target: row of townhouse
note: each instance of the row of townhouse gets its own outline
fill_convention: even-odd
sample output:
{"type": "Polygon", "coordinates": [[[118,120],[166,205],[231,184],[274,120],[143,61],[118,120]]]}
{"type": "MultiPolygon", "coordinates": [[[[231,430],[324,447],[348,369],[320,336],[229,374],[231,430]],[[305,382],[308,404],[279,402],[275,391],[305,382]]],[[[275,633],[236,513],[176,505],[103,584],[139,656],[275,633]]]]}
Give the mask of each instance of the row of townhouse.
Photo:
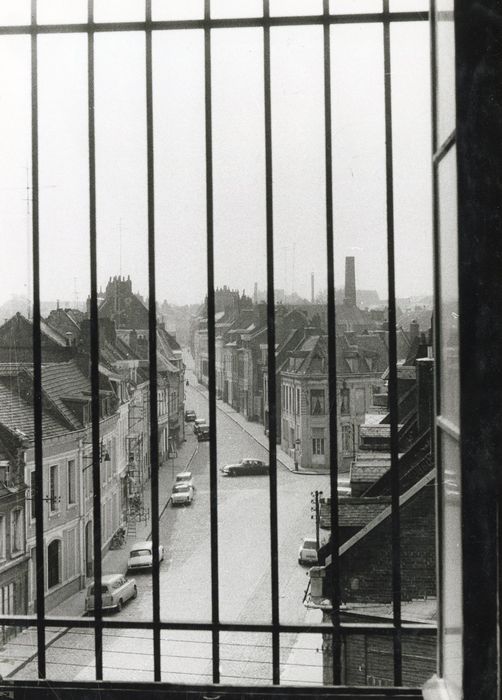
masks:
{"type": "MultiPolygon", "coordinates": [[[[278,304],[275,311],[277,416],[277,436],[283,450],[293,458],[298,467],[329,467],[328,351],[324,308],[314,304],[304,308],[292,308],[278,304]]],[[[340,468],[347,472],[355,456],[365,415],[368,411],[385,413],[387,400],[384,373],[388,364],[388,331],[384,325],[356,307],[341,306],[337,308],[337,340],[336,363],[337,389],[338,453],[340,468]]],[[[269,421],[268,383],[267,306],[263,303],[240,308],[236,305],[216,313],[215,365],[217,397],[231,406],[248,420],[261,422],[267,432],[269,421]]],[[[195,370],[198,381],[208,386],[207,319],[203,309],[192,330],[195,370]]],[[[410,334],[398,328],[398,358],[404,361],[415,333],[412,327],[410,334]]]]}
{"type": "MultiPolygon", "coordinates": [[[[79,318],[69,310],[57,309],[41,326],[42,354],[42,388],[44,581],[47,611],[85,586],[94,569],[93,534],[93,461],[91,433],[91,394],[88,320],[79,318]]],[[[36,610],[36,585],[37,555],[35,537],[35,477],[33,400],[32,323],[19,313],[0,327],[0,606],[4,613],[26,614],[36,610]]],[[[147,517],[142,492],[151,470],[150,431],[150,389],[147,353],[132,348],[115,328],[115,322],[105,316],[99,322],[100,347],[99,364],[100,431],[99,470],[101,481],[101,513],[102,551],[106,551],[118,527],[134,528],[138,518],[147,517]]],[[[184,378],[181,350],[172,337],[159,327],[157,340],[158,356],[157,398],[159,428],[158,463],[163,464],[184,436],[179,427],[179,415],[183,416],[184,378]]]]}

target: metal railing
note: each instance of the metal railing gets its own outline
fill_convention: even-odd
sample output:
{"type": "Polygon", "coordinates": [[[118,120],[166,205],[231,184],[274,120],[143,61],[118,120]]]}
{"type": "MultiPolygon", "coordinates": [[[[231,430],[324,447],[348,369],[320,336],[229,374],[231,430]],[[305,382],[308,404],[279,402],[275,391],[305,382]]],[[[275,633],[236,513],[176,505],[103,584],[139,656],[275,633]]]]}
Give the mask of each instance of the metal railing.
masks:
{"type": "MultiPolygon", "coordinates": [[[[38,677],[46,680],[46,629],[58,627],[87,628],[94,630],[96,681],[103,679],[103,629],[152,630],[154,682],[162,680],[160,630],[194,630],[212,633],[212,681],[220,683],[220,633],[225,632],[265,632],[272,635],[272,683],[280,684],[280,634],[318,631],[332,636],[333,683],[340,686],[342,680],[342,639],[350,635],[369,634],[386,635],[393,640],[394,686],[402,685],[402,634],[435,634],[435,630],[420,624],[403,624],[401,618],[401,579],[398,444],[395,256],[392,109],[391,103],[390,32],[391,23],[428,21],[427,12],[389,12],[389,0],[384,0],[382,13],[336,15],[330,12],[329,1],[324,0],[322,14],[306,16],[270,16],[269,0],[264,0],[262,17],[211,19],[210,0],[205,0],[203,18],[194,20],[153,21],[151,0],[145,0],[145,21],[106,23],[94,22],[93,0],[89,0],[87,23],[42,25],[37,23],[37,1],[32,0],[30,25],[0,27],[0,35],[28,35],[31,40],[31,92],[32,148],[33,334],[35,449],[35,504],[37,565],[36,584],[38,593],[36,616],[5,616],[0,622],[23,625],[36,621],[38,633],[38,677]],[[386,196],[389,318],[389,390],[391,450],[392,536],[392,622],[377,625],[340,622],[340,573],[338,565],[338,498],[331,498],[332,586],[333,595],[330,625],[281,624],[279,617],[279,581],[278,558],[276,365],[275,352],[268,352],[268,380],[270,484],[271,624],[223,623],[220,618],[218,556],[218,514],[215,345],[215,310],[211,42],[213,29],[254,27],[263,30],[263,65],[265,156],[268,348],[275,348],[274,254],[271,54],[270,36],[272,28],[292,26],[322,26],[325,142],[325,180],[328,344],[329,362],[328,384],[330,397],[337,396],[333,199],[332,89],[330,43],[330,27],[339,24],[374,24],[382,27],[384,60],[386,196]],[[149,320],[151,499],[153,554],[153,617],[151,621],[103,619],[101,587],[97,586],[94,619],[47,617],[44,602],[44,582],[42,376],[40,281],[38,86],[38,38],[46,34],[83,33],[87,35],[89,212],[91,290],[90,294],[92,415],[94,574],[96,581],[102,578],[101,541],[101,506],[99,388],[99,348],[96,219],[96,160],[94,67],[94,40],[97,33],[141,31],[145,34],[147,157],[149,320]],[[152,41],[153,32],[179,29],[204,31],[205,155],[206,191],[208,358],[210,447],[210,517],[212,620],[206,623],[165,621],[160,618],[157,381],[157,335],[155,257],[155,194],[153,106],[152,41]]],[[[329,424],[331,494],[338,494],[338,443],[336,410],[330,412],[329,424]]]]}

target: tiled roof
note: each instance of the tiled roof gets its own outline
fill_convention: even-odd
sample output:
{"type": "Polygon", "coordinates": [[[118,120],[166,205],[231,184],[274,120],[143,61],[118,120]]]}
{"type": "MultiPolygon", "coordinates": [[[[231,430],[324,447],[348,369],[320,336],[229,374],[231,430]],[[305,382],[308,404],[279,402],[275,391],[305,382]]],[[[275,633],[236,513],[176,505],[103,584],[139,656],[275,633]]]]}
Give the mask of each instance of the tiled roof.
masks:
{"type": "Polygon", "coordinates": [[[339,499],[339,525],[342,527],[363,527],[367,524],[387,507],[390,501],[390,497],[376,498],[365,498],[343,497],[339,499]]]}
{"type": "Polygon", "coordinates": [[[42,365],[42,386],[43,390],[53,402],[69,422],[76,428],[80,427],[80,423],[77,419],[74,414],[67,406],[62,398],[74,397],[79,398],[90,397],[91,388],[89,379],[84,375],[73,361],[65,363],[47,363],[42,365]]]}
{"type": "MultiPolygon", "coordinates": [[[[7,386],[4,382],[0,381],[0,422],[12,429],[18,429],[27,435],[31,441],[34,437],[34,415],[33,404],[21,398],[18,393],[7,386]]],[[[53,415],[47,411],[43,411],[42,418],[42,430],[44,436],[54,436],[63,433],[67,428],[64,424],[57,421],[53,415]]]]}
{"type": "Polygon", "coordinates": [[[356,483],[361,482],[366,483],[375,481],[384,475],[390,469],[390,457],[388,464],[377,464],[353,465],[350,478],[351,483],[356,483]]]}

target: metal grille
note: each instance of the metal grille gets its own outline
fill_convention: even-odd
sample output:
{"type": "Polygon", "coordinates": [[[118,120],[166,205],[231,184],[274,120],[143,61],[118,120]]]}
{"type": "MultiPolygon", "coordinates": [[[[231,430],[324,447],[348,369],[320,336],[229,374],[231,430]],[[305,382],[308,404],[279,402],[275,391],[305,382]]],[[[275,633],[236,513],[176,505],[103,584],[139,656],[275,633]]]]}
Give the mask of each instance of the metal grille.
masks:
{"type": "MultiPolygon", "coordinates": [[[[43,25],[37,24],[37,1],[32,0],[30,26],[0,27],[0,35],[29,35],[31,39],[32,184],[33,196],[32,225],[33,255],[33,327],[35,447],[35,498],[37,565],[37,590],[44,592],[42,377],[40,286],[38,92],[37,41],[44,34],[83,33],[87,35],[89,182],[90,219],[89,224],[91,283],[91,351],[93,485],[95,580],[102,577],[101,547],[101,480],[99,466],[100,442],[98,294],[96,228],[96,159],[94,77],[94,40],[97,33],[139,31],[146,35],[146,87],[149,313],[151,499],[153,555],[153,621],[103,620],[101,588],[97,587],[94,619],[51,618],[46,615],[43,592],[37,596],[38,678],[46,679],[46,629],[53,627],[93,628],[95,641],[96,680],[103,679],[103,632],[109,629],[152,630],[153,638],[154,681],[161,681],[160,630],[196,630],[212,633],[212,677],[215,684],[220,682],[220,633],[225,632],[268,632],[272,638],[273,685],[280,684],[280,634],[319,631],[333,636],[333,684],[341,685],[342,638],[360,633],[386,635],[393,639],[394,685],[402,685],[402,634],[435,634],[435,630],[426,625],[401,623],[401,608],[397,366],[393,160],[390,52],[390,29],[393,22],[428,22],[426,12],[390,12],[388,0],[383,2],[383,13],[333,15],[328,0],[323,0],[323,14],[307,16],[270,16],[269,0],[263,0],[263,17],[224,19],[211,19],[210,0],[205,0],[203,20],[153,21],[151,0],[145,2],[145,20],[140,22],[95,23],[93,0],[88,3],[88,22],[81,24],[43,25]],[[218,562],[218,516],[215,341],[215,306],[211,59],[212,29],[254,27],[263,30],[264,124],[265,128],[268,348],[275,348],[273,180],[271,95],[270,34],[274,27],[319,25],[323,28],[324,73],[325,179],[328,341],[329,345],[329,396],[337,397],[333,201],[333,167],[330,30],[334,24],[372,24],[381,27],[383,35],[385,107],[385,145],[389,321],[389,395],[391,436],[393,620],[387,624],[350,624],[339,621],[341,603],[338,562],[338,498],[332,498],[331,517],[333,581],[333,608],[330,625],[286,625],[279,621],[277,478],[276,361],[274,352],[268,352],[268,374],[270,485],[271,624],[224,623],[220,620],[218,562]],[[210,491],[212,621],[207,623],[166,622],[160,619],[159,550],[157,379],[157,335],[155,261],[155,191],[153,109],[152,36],[157,30],[204,30],[205,104],[208,353],[209,361],[210,491]]],[[[338,443],[336,411],[329,412],[331,494],[338,493],[338,443]]],[[[7,624],[25,624],[34,617],[4,618],[7,624]]]]}

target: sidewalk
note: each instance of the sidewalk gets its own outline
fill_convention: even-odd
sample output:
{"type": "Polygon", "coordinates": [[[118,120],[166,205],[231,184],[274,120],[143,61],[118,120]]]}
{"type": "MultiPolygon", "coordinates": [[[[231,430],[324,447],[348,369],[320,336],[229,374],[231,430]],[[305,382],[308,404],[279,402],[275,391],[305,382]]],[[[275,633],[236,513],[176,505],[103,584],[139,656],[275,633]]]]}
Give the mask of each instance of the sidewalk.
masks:
{"type": "MultiPolygon", "coordinates": [[[[7,678],[20,670],[36,656],[37,648],[37,631],[35,625],[25,630],[4,645],[0,653],[0,673],[2,678],[7,678]]],[[[169,502],[174,475],[188,467],[197,449],[187,442],[182,444],[178,452],[178,459],[175,467],[167,462],[159,467],[159,518],[162,516],[169,502]]],[[[136,535],[127,537],[124,548],[106,551],[102,558],[102,575],[113,573],[126,573],[129,549],[134,541],[147,540],[151,538],[151,523],[150,518],[145,522],[138,522],[136,535]]],[[[83,589],[70,596],[58,605],[46,612],[46,617],[51,618],[57,617],[66,618],[83,617],[85,609],[86,586],[83,589]]],[[[46,628],[46,647],[50,645],[66,632],[68,628],[62,627],[46,628]]],[[[144,494],[145,507],[151,512],[151,481],[145,483],[144,494]]]]}
{"type": "MultiPolygon", "coordinates": [[[[238,412],[218,398],[217,403],[217,408],[223,412],[236,423],[258,443],[267,450],[269,449],[269,439],[264,433],[264,427],[260,424],[248,421],[238,412]]],[[[294,460],[281,449],[279,445],[277,447],[277,461],[285,467],[292,473],[306,475],[330,475],[329,468],[308,469],[299,467],[295,470],[294,460]]],[[[198,384],[191,383],[191,386],[208,399],[209,391],[198,384]]],[[[338,479],[339,487],[349,483],[349,473],[345,474],[340,474],[338,479]]]]}

